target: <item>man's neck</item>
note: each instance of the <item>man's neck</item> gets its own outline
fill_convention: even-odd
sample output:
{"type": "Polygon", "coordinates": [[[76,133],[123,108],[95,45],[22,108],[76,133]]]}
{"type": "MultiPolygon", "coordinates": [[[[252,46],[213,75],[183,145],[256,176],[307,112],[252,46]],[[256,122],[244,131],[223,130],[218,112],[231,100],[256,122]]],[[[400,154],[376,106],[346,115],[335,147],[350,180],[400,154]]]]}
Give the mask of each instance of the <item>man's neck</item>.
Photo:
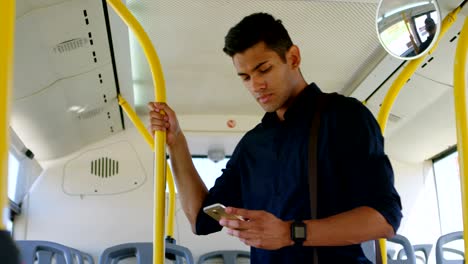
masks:
{"type": "Polygon", "coordinates": [[[296,84],[292,94],[291,95],[282,107],[277,110],[276,113],[280,121],[284,121],[284,116],[286,112],[290,105],[294,102],[297,97],[308,85],[306,81],[302,78],[301,79],[297,84],[296,84]]]}

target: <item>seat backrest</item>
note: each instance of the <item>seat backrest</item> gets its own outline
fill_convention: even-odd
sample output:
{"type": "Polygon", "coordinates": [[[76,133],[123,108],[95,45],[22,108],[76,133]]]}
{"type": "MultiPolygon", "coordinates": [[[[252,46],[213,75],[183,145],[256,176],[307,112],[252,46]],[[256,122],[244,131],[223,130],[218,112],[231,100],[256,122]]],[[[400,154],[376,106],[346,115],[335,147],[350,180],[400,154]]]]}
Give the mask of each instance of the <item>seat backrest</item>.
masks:
{"type": "Polygon", "coordinates": [[[444,245],[448,243],[456,240],[463,239],[463,232],[459,231],[455,232],[444,235],[439,238],[436,245],[436,263],[439,264],[463,264],[464,262],[464,253],[461,251],[455,249],[444,247],[444,245]],[[445,259],[444,254],[444,252],[450,252],[455,254],[460,255],[461,259],[459,260],[451,260],[445,259]]]}
{"type": "Polygon", "coordinates": [[[91,255],[83,252],[81,252],[82,255],[85,261],[84,263],[89,264],[95,264],[94,259],[91,255]]]}
{"type": "MultiPolygon", "coordinates": [[[[127,243],[114,246],[106,249],[101,255],[99,259],[99,264],[115,264],[124,259],[132,257],[137,257],[137,264],[143,264],[152,263],[153,259],[153,246],[151,242],[140,242],[138,243],[127,243]]],[[[166,253],[170,253],[176,256],[176,264],[182,264],[182,258],[184,258],[186,264],[194,264],[193,256],[190,251],[186,248],[181,246],[169,243],[166,243],[165,248],[166,253]]]]}
{"type": "Polygon", "coordinates": [[[405,253],[404,254],[408,258],[404,259],[402,259],[396,258],[398,259],[393,259],[389,258],[388,260],[388,264],[416,264],[416,258],[415,256],[413,247],[407,238],[401,235],[397,234],[392,238],[387,240],[390,242],[398,244],[402,246],[405,253]]]}
{"type": "MultiPolygon", "coordinates": [[[[368,241],[361,243],[361,247],[363,252],[367,259],[371,261],[372,263],[376,263],[375,240],[370,240],[372,241],[368,241]]],[[[396,263],[394,264],[403,263],[414,263],[410,261],[409,262],[405,259],[397,258],[399,259],[394,259],[395,254],[395,250],[390,248],[387,248],[387,255],[388,263],[396,263]]],[[[388,241],[402,245],[402,243],[405,243],[399,240],[400,235],[396,235],[399,237],[396,237],[393,241],[391,240],[388,241]]],[[[405,252],[404,248],[399,252],[405,252]]],[[[406,254],[403,255],[406,256],[406,254]]]]}
{"type": "Polygon", "coordinates": [[[219,258],[223,259],[224,263],[225,264],[235,264],[237,263],[237,259],[241,257],[248,258],[250,259],[250,252],[246,251],[227,250],[225,251],[216,251],[204,254],[205,255],[200,256],[199,261],[198,259],[198,264],[202,264],[211,259],[218,258],[219,258]]]}
{"type": "MultiPolygon", "coordinates": [[[[430,253],[432,249],[433,245],[431,244],[417,244],[419,245],[414,245],[413,248],[415,255],[417,261],[419,259],[422,263],[427,264],[429,259],[430,253]],[[425,256],[423,257],[421,256],[416,254],[416,253],[420,252],[425,256]]],[[[397,258],[399,259],[403,259],[406,255],[405,250],[403,249],[399,251],[398,254],[397,258]]]]}
{"type": "Polygon", "coordinates": [[[375,250],[375,245],[374,240],[370,240],[372,241],[368,241],[361,243],[361,247],[363,252],[367,259],[371,261],[372,263],[376,263],[375,258],[376,255],[375,250]]]}
{"type": "MultiPolygon", "coordinates": [[[[16,243],[20,251],[22,263],[27,264],[34,264],[37,256],[38,264],[51,264],[52,255],[63,256],[66,264],[74,264],[73,260],[72,251],[69,247],[56,243],[47,241],[23,240],[17,240],[16,243]]],[[[56,260],[58,261],[59,256],[56,260]]]]}

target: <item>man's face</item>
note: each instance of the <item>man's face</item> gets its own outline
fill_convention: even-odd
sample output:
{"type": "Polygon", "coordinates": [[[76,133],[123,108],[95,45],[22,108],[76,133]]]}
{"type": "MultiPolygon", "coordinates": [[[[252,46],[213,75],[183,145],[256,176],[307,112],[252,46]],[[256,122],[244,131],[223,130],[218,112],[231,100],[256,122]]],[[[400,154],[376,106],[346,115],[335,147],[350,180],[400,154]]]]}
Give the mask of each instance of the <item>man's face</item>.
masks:
{"type": "Polygon", "coordinates": [[[285,63],[276,52],[268,48],[264,42],[260,42],[242,53],[238,53],[233,56],[233,62],[235,67],[245,86],[264,110],[268,112],[273,112],[283,107],[291,95],[293,89],[291,84],[293,72],[287,61],[285,63]]]}

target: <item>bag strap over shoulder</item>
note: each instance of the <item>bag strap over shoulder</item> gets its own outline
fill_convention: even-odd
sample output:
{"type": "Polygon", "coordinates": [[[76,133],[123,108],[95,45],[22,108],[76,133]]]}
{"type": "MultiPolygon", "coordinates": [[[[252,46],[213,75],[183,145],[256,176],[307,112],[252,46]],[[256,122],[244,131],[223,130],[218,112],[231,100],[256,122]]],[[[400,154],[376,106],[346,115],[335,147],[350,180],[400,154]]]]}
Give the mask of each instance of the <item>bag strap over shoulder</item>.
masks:
{"type": "MultiPolygon", "coordinates": [[[[318,171],[318,139],[320,124],[321,114],[328,104],[330,100],[333,95],[331,94],[319,93],[316,98],[315,103],[315,110],[313,118],[311,123],[309,143],[308,147],[309,157],[308,163],[309,181],[309,189],[311,212],[311,219],[317,219],[317,206],[318,202],[317,195],[317,185],[318,181],[317,177],[318,171]]],[[[318,249],[314,248],[313,258],[313,264],[319,264],[318,259],[317,250],[318,249]]]]}

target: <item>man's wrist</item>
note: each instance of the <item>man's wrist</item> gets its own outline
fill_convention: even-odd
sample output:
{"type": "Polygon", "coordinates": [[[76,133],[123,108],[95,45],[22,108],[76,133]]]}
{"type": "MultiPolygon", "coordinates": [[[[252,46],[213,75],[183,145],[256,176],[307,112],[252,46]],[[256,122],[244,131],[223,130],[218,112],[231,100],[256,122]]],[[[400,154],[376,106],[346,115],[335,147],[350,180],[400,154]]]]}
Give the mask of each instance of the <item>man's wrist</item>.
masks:
{"type": "Polygon", "coordinates": [[[298,220],[294,220],[290,225],[290,237],[292,241],[293,241],[295,246],[303,246],[305,241],[307,240],[307,225],[304,221],[298,220]]]}
{"type": "Polygon", "coordinates": [[[291,234],[290,229],[291,231],[291,224],[295,221],[284,221],[285,223],[285,230],[284,234],[286,234],[283,236],[284,246],[290,246],[294,245],[294,241],[291,238],[291,234]]]}
{"type": "Polygon", "coordinates": [[[169,152],[176,149],[180,146],[184,144],[186,141],[185,137],[182,131],[183,130],[179,130],[177,134],[176,134],[174,139],[172,143],[167,145],[169,152]]]}

